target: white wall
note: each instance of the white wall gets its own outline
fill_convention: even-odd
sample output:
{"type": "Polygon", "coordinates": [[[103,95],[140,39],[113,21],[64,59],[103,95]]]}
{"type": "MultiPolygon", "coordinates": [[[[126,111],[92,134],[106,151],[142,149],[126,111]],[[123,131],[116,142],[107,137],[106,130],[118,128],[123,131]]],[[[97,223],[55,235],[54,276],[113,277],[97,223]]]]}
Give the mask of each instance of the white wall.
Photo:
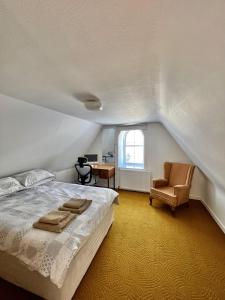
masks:
{"type": "Polygon", "coordinates": [[[102,144],[102,130],[100,130],[97,135],[96,137],[90,145],[86,152],[83,154],[97,154],[98,156],[98,162],[102,162],[103,147],[102,144]]]}
{"type": "Polygon", "coordinates": [[[223,189],[209,180],[207,180],[206,186],[205,197],[203,201],[203,203],[223,231],[225,233],[224,213],[224,208],[225,192],[223,189]]]}
{"type": "MultiPolygon", "coordinates": [[[[127,186],[129,181],[130,181],[133,187],[135,182],[135,189],[143,191],[144,190],[149,191],[149,184],[146,184],[146,176],[148,176],[146,172],[150,172],[152,177],[154,178],[163,176],[163,163],[166,161],[189,162],[191,161],[188,157],[162,124],[158,123],[148,123],[144,130],[145,138],[145,172],[142,177],[141,171],[127,171],[117,172],[117,178],[116,183],[121,186],[121,183],[127,186]]],[[[117,141],[119,130],[118,132],[118,127],[103,127],[99,135],[97,140],[102,142],[95,143],[87,150],[90,152],[94,151],[103,152],[105,148],[116,148],[117,141]]],[[[201,199],[204,197],[205,185],[205,177],[196,167],[194,175],[191,192],[191,197],[197,199],[201,199]]]]}
{"type": "Polygon", "coordinates": [[[103,127],[104,129],[100,130],[97,136],[93,142],[90,146],[87,152],[87,154],[98,154],[98,161],[101,162],[102,162],[102,157],[103,155],[109,153],[107,152],[112,152],[114,155],[114,157],[112,158],[108,158],[107,161],[109,163],[113,163],[115,162],[115,128],[113,127],[103,127]]]}
{"type": "Polygon", "coordinates": [[[57,181],[65,182],[69,183],[73,183],[77,181],[78,175],[74,167],[70,168],[69,168],[62,170],[54,172],[57,181]]]}
{"type": "Polygon", "coordinates": [[[105,155],[109,152],[111,152],[114,156],[114,157],[110,158],[107,158],[107,162],[110,163],[114,163],[115,161],[115,130],[114,128],[107,128],[107,127],[102,130],[102,151],[103,155],[105,155]]]}
{"type": "MultiPolygon", "coordinates": [[[[189,158],[175,140],[161,123],[152,123],[148,125],[148,139],[149,155],[147,158],[147,167],[152,173],[153,178],[161,177],[163,174],[163,164],[165,161],[186,162],[191,162],[190,158],[189,158]]],[[[192,183],[191,193],[191,197],[195,199],[200,199],[204,196],[205,184],[205,178],[203,174],[196,166],[192,183]]]]}
{"type": "Polygon", "coordinates": [[[51,110],[22,101],[2,95],[0,95],[0,178],[24,170],[35,168],[45,168],[53,171],[57,171],[73,167],[77,157],[85,152],[89,146],[93,141],[101,128],[100,125],[73,117],[51,110]]]}

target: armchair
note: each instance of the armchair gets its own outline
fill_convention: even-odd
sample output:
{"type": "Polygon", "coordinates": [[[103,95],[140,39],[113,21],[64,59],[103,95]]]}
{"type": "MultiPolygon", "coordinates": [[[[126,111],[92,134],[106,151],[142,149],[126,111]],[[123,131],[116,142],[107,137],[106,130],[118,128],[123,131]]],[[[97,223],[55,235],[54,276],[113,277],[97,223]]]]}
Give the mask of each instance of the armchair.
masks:
{"type": "Polygon", "coordinates": [[[150,195],[149,199],[150,201],[150,205],[152,205],[152,199],[158,199],[164,202],[170,206],[173,214],[177,207],[185,202],[188,205],[190,189],[194,170],[195,166],[194,165],[181,163],[165,162],[164,165],[164,178],[157,179],[153,179],[153,186],[150,190],[150,195]]]}

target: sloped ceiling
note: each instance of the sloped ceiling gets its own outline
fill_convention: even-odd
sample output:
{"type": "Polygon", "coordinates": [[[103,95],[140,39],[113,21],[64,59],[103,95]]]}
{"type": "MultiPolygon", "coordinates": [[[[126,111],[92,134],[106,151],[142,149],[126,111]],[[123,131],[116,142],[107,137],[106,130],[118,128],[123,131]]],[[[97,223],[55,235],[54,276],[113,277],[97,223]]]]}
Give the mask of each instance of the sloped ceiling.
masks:
{"type": "Polygon", "coordinates": [[[0,0],[0,37],[1,41],[0,64],[0,92],[4,94],[90,120],[105,124],[116,123],[134,123],[155,120],[157,103],[155,93],[155,86],[158,81],[156,69],[158,68],[155,43],[155,25],[158,20],[157,1],[130,1],[109,1],[65,0],[61,1],[51,0],[0,0]],[[104,106],[104,112],[88,112],[79,100],[90,94],[100,98],[104,106]]]}
{"type": "Polygon", "coordinates": [[[160,120],[206,174],[224,188],[225,150],[225,0],[219,0],[150,0],[89,1],[81,0],[74,1],[1,0],[0,5],[0,92],[4,94],[69,114],[103,124],[137,123],[160,120]],[[80,100],[90,94],[99,97],[105,106],[102,112],[88,112],[80,100]]]}
{"type": "Polygon", "coordinates": [[[213,182],[224,189],[225,185],[224,177],[225,171],[225,1],[219,1],[176,1],[176,6],[174,1],[169,1],[167,7],[164,7],[163,20],[161,24],[162,42],[160,68],[160,95],[158,99],[160,119],[193,160],[205,173],[213,182]]]}
{"type": "Polygon", "coordinates": [[[48,109],[9,97],[0,94],[0,177],[4,177],[10,175],[23,171],[36,168],[45,168],[51,171],[60,171],[73,167],[77,157],[84,154],[98,134],[101,129],[100,125],[48,109]]]}

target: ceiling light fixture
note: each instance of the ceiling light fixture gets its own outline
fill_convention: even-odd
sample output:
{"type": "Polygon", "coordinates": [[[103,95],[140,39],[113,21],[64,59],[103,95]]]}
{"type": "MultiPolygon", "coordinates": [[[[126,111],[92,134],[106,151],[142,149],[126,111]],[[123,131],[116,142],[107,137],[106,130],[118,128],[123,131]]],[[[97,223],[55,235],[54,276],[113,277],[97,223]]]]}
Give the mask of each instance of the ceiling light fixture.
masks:
{"type": "Polygon", "coordinates": [[[103,106],[100,100],[95,98],[91,98],[84,100],[84,104],[86,108],[87,109],[93,111],[97,110],[100,111],[103,109],[103,106]]]}

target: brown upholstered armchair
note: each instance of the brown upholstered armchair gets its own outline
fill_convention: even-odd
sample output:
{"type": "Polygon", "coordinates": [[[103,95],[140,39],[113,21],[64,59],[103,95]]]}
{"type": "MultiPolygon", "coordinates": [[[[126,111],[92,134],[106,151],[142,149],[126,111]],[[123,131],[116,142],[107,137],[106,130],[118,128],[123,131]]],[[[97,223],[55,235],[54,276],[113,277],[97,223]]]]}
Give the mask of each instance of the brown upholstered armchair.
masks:
{"type": "Polygon", "coordinates": [[[170,206],[173,214],[175,212],[175,208],[184,203],[188,204],[189,200],[189,194],[191,186],[192,179],[195,166],[189,164],[169,162],[164,162],[164,179],[153,179],[153,186],[150,191],[150,205],[152,205],[152,199],[158,199],[164,202],[170,206]]]}

